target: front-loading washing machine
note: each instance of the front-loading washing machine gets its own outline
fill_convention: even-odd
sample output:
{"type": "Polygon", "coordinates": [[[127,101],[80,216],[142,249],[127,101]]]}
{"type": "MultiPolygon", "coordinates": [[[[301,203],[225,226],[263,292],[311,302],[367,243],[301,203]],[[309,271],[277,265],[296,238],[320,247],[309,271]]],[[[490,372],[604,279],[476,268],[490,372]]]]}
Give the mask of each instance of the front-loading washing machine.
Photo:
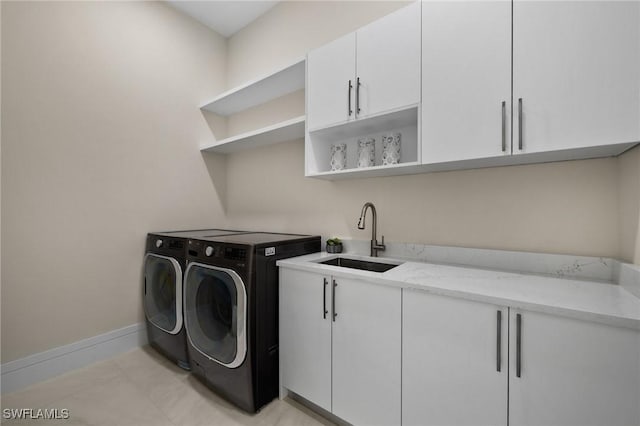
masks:
{"type": "Polygon", "coordinates": [[[278,396],[279,373],[278,350],[278,281],[277,260],[317,252],[321,249],[320,237],[291,234],[259,233],[241,234],[190,240],[188,244],[187,265],[185,276],[184,312],[188,351],[191,362],[192,373],[214,391],[248,412],[255,412],[278,396]]]}
{"type": "Polygon", "coordinates": [[[182,304],[184,270],[186,266],[187,243],[189,238],[210,237],[244,232],[238,231],[215,229],[148,233],[146,241],[146,252],[143,264],[143,301],[148,339],[151,346],[184,369],[190,369],[183,318],[182,304]]]}

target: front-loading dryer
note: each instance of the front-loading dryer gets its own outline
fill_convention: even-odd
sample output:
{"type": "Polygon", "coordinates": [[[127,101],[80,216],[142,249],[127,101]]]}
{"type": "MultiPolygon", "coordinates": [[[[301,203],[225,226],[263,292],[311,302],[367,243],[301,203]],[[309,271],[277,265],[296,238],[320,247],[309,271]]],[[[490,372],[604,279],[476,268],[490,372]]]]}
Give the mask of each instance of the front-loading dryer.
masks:
{"type": "Polygon", "coordinates": [[[184,312],[188,351],[191,362],[192,373],[214,391],[248,412],[255,412],[278,396],[279,373],[278,352],[278,275],[276,260],[320,251],[321,245],[319,236],[265,233],[248,233],[215,237],[189,241],[187,258],[188,264],[185,275],[184,312]]]}
{"type": "Polygon", "coordinates": [[[184,271],[186,266],[187,243],[189,238],[210,237],[244,232],[240,231],[214,229],[148,233],[146,241],[146,252],[143,264],[143,305],[145,314],[148,339],[151,346],[184,369],[190,369],[190,365],[187,350],[182,308],[184,271]]]}

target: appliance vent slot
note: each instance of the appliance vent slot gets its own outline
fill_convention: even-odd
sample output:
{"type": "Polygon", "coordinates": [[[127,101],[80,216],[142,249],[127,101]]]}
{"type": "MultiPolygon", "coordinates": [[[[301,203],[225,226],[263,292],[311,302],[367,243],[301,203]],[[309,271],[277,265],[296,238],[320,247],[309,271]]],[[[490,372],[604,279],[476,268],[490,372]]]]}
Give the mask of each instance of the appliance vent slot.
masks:
{"type": "Polygon", "coordinates": [[[184,249],[184,243],[183,241],[179,241],[175,240],[177,241],[170,241],[169,244],[169,248],[172,249],[184,249]]]}
{"type": "Polygon", "coordinates": [[[225,250],[224,255],[225,259],[242,261],[246,260],[246,249],[234,248],[230,247],[226,247],[225,250]]]}

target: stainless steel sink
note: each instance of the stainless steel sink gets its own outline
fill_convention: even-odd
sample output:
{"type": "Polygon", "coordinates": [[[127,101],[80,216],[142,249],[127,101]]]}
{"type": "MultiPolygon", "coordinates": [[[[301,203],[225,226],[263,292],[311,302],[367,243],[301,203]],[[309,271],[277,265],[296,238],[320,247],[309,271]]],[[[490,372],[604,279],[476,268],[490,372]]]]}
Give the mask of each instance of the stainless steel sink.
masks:
{"type": "Polygon", "coordinates": [[[369,271],[376,272],[385,272],[400,265],[394,264],[382,263],[370,261],[359,260],[342,257],[338,257],[319,262],[318,263],[335,266],[356,269],[369,271]]]}

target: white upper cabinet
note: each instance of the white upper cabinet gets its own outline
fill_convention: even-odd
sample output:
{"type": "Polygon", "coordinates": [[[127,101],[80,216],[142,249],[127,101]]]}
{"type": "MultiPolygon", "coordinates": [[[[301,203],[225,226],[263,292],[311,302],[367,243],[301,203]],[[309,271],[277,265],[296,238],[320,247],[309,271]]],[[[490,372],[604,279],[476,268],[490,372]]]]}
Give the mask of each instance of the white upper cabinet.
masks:
{"type": "Polygon", "coordinates": [[[356,89],[359,95],[356,99],[356,106],[361,109],[356,111],[358,117],[364,117],[402,108],[420,102],[420,37],[421,25],[420,12],[421,6],[420,2],[416,2],[362,28],[357,31],[356,89]],[[361,87],[357,87],[358,81],[361,87]]]}
{"type": "Polygon", "coordinates": [[[511,99],[511,2],[434,2],[428,1],[422,5],[422,118],[423,122],[422,133],[423,142],[422,163],[427,164],[499,156],[511,154],[511,131],[510,127],[511,99]]]}
{"type": "Polygon", "coordinates": [[[640,1],[557,1],[549,2],[516,0],[513,4],[513,100],[514,107],[513,153],[531,153],[634,142],[640,141],[640,1]]]}
{"type": "Polygon", "coordinates": [[[308,126],[310,131],[347,122],[347,121],[391,111],[418,104],[420,100],[420,33],[421,29],[420,2],[416,2],[376,21],[328,44],[309,52],[307,74],[307,108],[308,126]]]}
{"type": "Polygon", "coordinates": [[[511,2],[489,1],[451,2],[425,1],[422,7],[422,163],[434,170],[587,158],[619,154],[640,141],[640,3],[636,1],[515,1],[511,2]]]}
{"type": "Polygon", "coordinates": [[[312,129],[345,122],[355,118],[353,99],[353,86],[355,82],[355,44],[356,36],[354,32],[310,52],[307,59],[307,119],[308,127],[312,129]]]}

